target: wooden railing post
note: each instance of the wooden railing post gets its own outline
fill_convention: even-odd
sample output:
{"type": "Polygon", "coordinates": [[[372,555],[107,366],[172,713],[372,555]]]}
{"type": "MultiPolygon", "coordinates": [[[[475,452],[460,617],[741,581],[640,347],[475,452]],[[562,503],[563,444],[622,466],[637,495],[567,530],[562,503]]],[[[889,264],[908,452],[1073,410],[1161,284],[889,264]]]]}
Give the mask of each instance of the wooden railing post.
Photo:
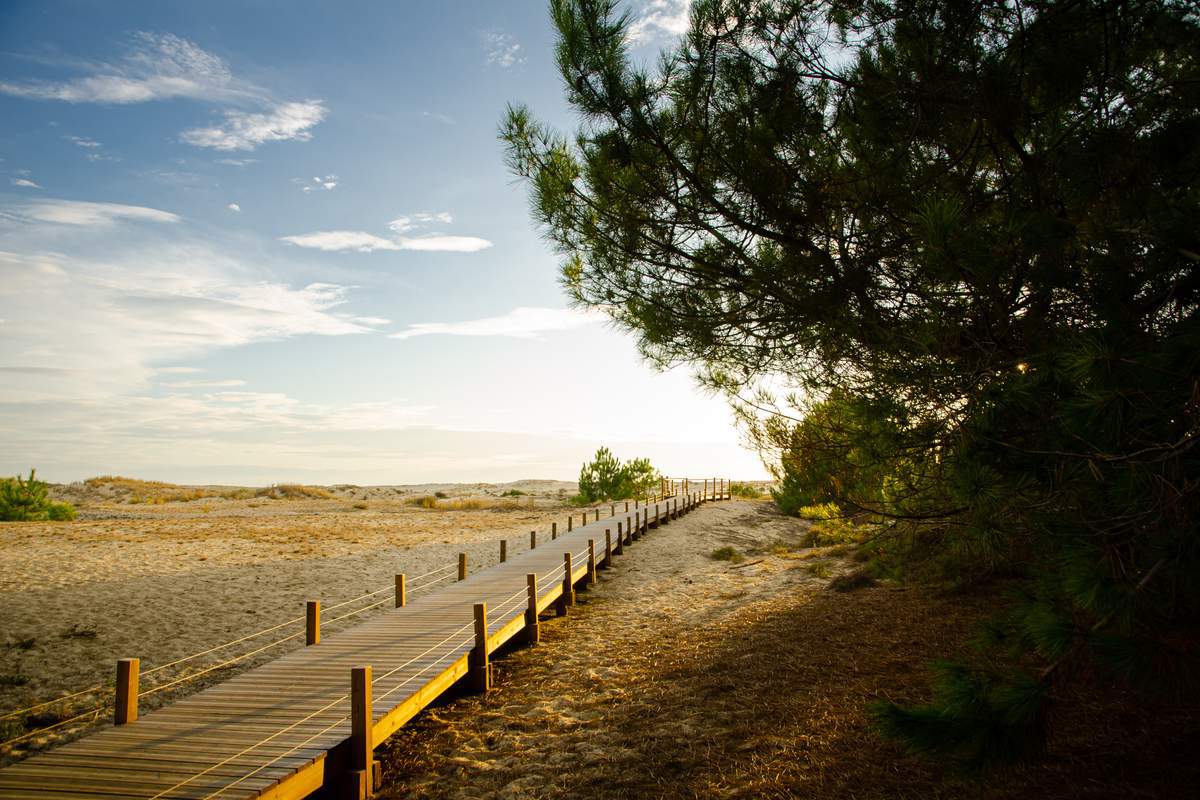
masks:
{"type": "Polygon", "coordinates": [[[567,609],[575,604],[575,597],[573,575],[573,571],[572,554],[568,552],[564,554],[564,571],[560,609],[560,615],[566,615],[567,609]]]}
{"type": "Polygon", "coordinates": [[[616,505],[617,504],[614,503],[610,504],[610,517],[616,516],[615,515],[615,511],[616,505]]]}
{"type": "Polygon", "coordinates": [[[136,658],[118,659],[116,671],[114,725],[122,725],[134,722],[138,717],[138,704],[140,660],[136,658]]]}
{"type": "Polygon", "coordinates": [[[595,521],[599,522],[600,516],[600,509],[598,508],[596,509],[595,510],[595,521]]]}
{"type": "Polygon", "coordinates": [[[306,606],[306,646],[319,644],[320,640],[320,601],[307,601],[306,606]]]}
{"type": "Polygon", "coordinates": [[[618,522],[617,535],[617,542],[614,551],[618,555],[623,555],[623,532],[622,523],[618,522]]]}
{"type": "Polygon", "coordinates": [[[595,539],[588,539],[588,553],[587,570],[586,585],[589,586],[595,584],[597,579],[596,570],[595,539]]]}
{"type": "Polygon", "coordinates": [[[458,565],[458,581],[462,581],[466,579],[467,575],[467,555],[465,552],[459,554],[458,565]]]}
{"type": "Polygon", "coordinates": [[[405,574],[395,574],[395,608],[404,607],[406,604],[406,579],[405,574]]]}
{"type": "Polygon", "coordinates": [[[500,543],[499,563],[505,563],[507,559],[507,540],[501,540],[500,543]]]}
{"type": "Polygon", "coordinates": [[[527,590],[528,604],[525,614],[525,641],[529,644],[537,644],[540,639],[540,633],[538,609],[538,596],[537,577],[535,573],[528,573],[527,578],[527,590]]]}
{"type": "Polygon", "coordinates": [[[372,669],[369,665],[351,669],[351,722],[350,795],[357,800],[365,800],[373,796],[375,787],[375,771],[373,751],[372,669]]]}
{"type": "MultiPolygon", "coordinates": [[[[611,529],[606,529],[605,534],[605,555],[601,565],[605,569],[611,568],[613,551],[611,529]]],[[[621,523],[618,521],[618,541],[621,533],[621,523]]]]}
{"type": "Polygon", "coordinates": [[[707,499],[708,489],[708,480],[706,479],[704,480],[702,497],[707,499]]]}
{"type": "Polygon", "coordinates": [[[475,643],[471,651],[469,659],[469,681],[472,689],[479,692],[487,692],[490,688],[490,668],[488,648],[488,633],[487,610],[485,601],[473,604],[475,643]]]}
{"type": "Polygon", "coordinates": [[[629,502],[630,501],[626,500],[624,506],[624,510],[625,512],[629,512],[629,502]]]}
{"type": "Polygon", "coordinates": [[[573,514],[569,516],[567,522],[567,532],[571,532],[573,529],[573,514]]]}
{"type": "Polygon", "coordinates": [[[552,540],[556,540],[557,536],[557,522],[552,522],[551,536],[552,540]]]}
{"type": "Polygon", "coordinates": [[[530,530],[530,549],[536,549],[537,543],[537,535],[536,530],[530,530]]]}

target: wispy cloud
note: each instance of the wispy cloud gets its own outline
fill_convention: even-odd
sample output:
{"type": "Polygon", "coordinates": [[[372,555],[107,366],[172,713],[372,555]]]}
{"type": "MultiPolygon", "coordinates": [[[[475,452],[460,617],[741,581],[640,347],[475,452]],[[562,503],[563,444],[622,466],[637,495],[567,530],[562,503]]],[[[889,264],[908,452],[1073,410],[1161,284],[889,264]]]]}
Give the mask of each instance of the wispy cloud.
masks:
{"type": "Polygon", "coordinates": [[[431,335],[444,335],[482,337],[536,338],[541,334],[575,329],[602,321],[601,315],[569,309],[559,309],[532,307],[518,307],[503,315],[473,320],[449,323],[445,322],[421,323],[412,324],[405,330],[389,335],[393,338],[402,339],[431,335]]]}
{"type": "Polygon", "coordinates": [[[181,37],[171,34],[140,32],[131,37],[120,60],[87,64],[85,75],[62,81],[33,81],[17,82],[0,80],[0,93],[37,100],[124,105],[182,98],[229,106],[220,122],[183,131],[181,140],[194,146],[226,151],[251,150],[264,143],[290,140],[307,141],[328,112],[320,100],[283,102],[275,99],[268,90],[236,77],[224,59],[181,37]]]}
{"type": "Polygon", "coordinates": [[[315,190],[321,190],[330,191],[334,189],[338,186],[339,180],[338,176],[330,174],[323,177],[317,176],[312,177],[310,182],[297,178],[293,179],[293,182],[299,184],[303,193],[309,193],[315,190]]]}
{"type": "Polygon", "coordinates": [[[636,42],[645,43],[661,39],[680,36],[686,33],[689,29],[692,0],[642,0],[634,13],[634,19],[629,30],[631,38],[636,42]]]}
{"type": "Polygon", "coordinates": [[[484,37],[487,63],[504,68],[509,68],[517,64],[524,63],[526,59],[522,45],[510,34],[499,32],[485,32],[484,37]]]}
{"type": "Polygon", "coordinates": [[[216,163],[230,166],[243,167],[257,162],[257,159],[248,158],[244,159],[228,158],[221,158],[216,161],[216,163]]]}
{"type": "Polygon", "coordinates": [[[66,136],[66,140],[85,150],[85,157],[90,161],[113,161],[118,159],[108,153],[104,152],[102,143],[88,137],[66,136]]]}
{"type": "Polygon", "coordinates": [[[409,215],[400,216],[388,223],[388,227],[396,233],[404,233],[433,224],[450,224],[454,221],[452,215],[447,212],[416,212],[409,215]]]}
{"type": "Polygon", "coordinates": [[[239,204],[235,203],[230,203],[226,206],[228,210],[239,213],[241,212],[241,208],[239,204]]]}
{"type": "Polygon", "coordinates": [[[240,387],[246,385],[246,381],[238,379],[229,379],[225,380],[196,380],[167,382],[162,385],[168,388],[179,389],[198,389],[229,388],[240,387]]]}
{"type": "Polygon", "coordinates": [[[14,207],[16,215],[32,221],[77,226],[107,227],[119,220],[128,220],[164,223],[174,223],[180,221],[180,217],[173,213],[152,208],[111,203],[76,201],[57,199],[46,199],[14,207]]]}
{"type": "Polygon", "coordinates": [[[315,249],[330,252],[347,251],[370,252],[377,250],[397,250],[401,249],[396,242],[366,232],[354,231],[336,230],[280,237],[282,241],[301,247],[315,249]]]}
{"type": "Polygon", "coordinates": [[[226,111],[224,122],[216,125],[186,130],[181,135],[181,140],[194,146],[210,148],[224,151],[251,150],[266,142],[294,140],[307,141],[312,139],[311,129],[322,121],[327,113],[321,100],[307,100],[280,104],[266,112],[226,111]]]}
{"type": "Polygon", "coordinates": [[[29,81],[21,83],[0,80],[0,92],[21,97],[78,103],[129,104],[176,98],[187,98],[214,101],[242,100],[261,97],[261,90],[235,79],[223,60],[186,39],[170,34],[139,32],[132,37],[121,60],[91,65],[90,74],[63,81],[29,81]]]}
{"type": "Polygon", "coordinates": [[[66,139],[77,146],[88,149],[101,148],[102,144],[96,140],[85,137],[71,136],[67,136],[66,139]]]}
{"type": "Polygon", "coordinates": [[[391,251],[457,252],[477,252],[491,247],[493,242],[479,237],[449,235],[438,233],[427,233],[417,236],[407,235],[435,224],[451,224],[454,218],[447,212],[431,212],[421,211],[398,217],[389,222],[388,227],[397,235],[387,238],[363,231],[342,230],[324,231],[281,237],[281,240],[297,246],[331,252],[354,251],[358,252],[391,251]]]}
{"type": "Polygon", "coordinates": [[[18,187],[40,189],[44,188],[42,186],[31,180],[26,178],[12,178],[11,184],[18,187]]]}

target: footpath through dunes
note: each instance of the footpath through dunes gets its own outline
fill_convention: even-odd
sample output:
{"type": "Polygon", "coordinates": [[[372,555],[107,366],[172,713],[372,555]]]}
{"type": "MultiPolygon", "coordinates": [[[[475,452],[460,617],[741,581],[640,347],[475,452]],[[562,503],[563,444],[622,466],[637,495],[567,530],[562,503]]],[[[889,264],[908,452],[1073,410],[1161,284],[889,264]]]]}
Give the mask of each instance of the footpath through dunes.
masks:
{"type": "Polygon", "coordinates": [[[0,796],[7,798],[136,797],[146,798],[303,797],[325,785],[358,797],[367,794],[378,775],[371,758],[372,748],[464,676],[473,688],[486,688],[491,676],[488,655],[517,635],[536,639],[539,614],[554,605],[561,615],[573,604],[575,587],[596,582],[596,570],[641,537],[703,503],[700,491],[612,508],[612,514],[562,532],[553,540],[543,532],[539,546],[310,647],[290,654],[152,713],[133,723],[116,726],[0,771],[0,796]]]}

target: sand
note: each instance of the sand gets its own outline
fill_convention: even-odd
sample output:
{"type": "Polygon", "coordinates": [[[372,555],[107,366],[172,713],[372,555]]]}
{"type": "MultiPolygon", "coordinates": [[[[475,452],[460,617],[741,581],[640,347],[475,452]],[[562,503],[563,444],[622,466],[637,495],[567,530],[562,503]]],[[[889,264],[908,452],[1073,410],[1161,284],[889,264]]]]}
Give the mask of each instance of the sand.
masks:
{"type": "MultiPolygon", "coordinates": [[[[111,681],[117,658],[139,657],[143,671],[304,614],[304,602],[314,598],[327,607],[370,591],[392,587],[395,572],[414,576],[456,563],[459,551],[468,553],[470,572],[498,562],[499,539],[508,538],[510,554],[527,549],[529,530],[547,531],[553,520],[562,525],[573,509],[565,504],[575,485],[561,482],[533,481],[495,486],[484,484],[333,488],[331,499],[205,498],[188,502],[132,503],[133,494],[104,487],[56,487],[55,494],[79,504],[79,520],[67,523],[6,523],[0,526],[0,714],[111,681]],[[471,497],[498,509],[436,510],[413,507],[407,500],[437,491],[449,495],[448,502],[471,497]],[[514,490],[524,493],[516,497],[500,497],[514,490]]],[[[142,682],[144,690],[303,629],[299,622],[273,635],[149,676],[142,682]]],[[[223,669],[142,700],[145,710],[230,676],[223,669]]],[[[98,704],[103,693],[80,696],[40,711],[43,725],[98,704]]],[[[234,669],[246,668],[304,644],[301,637],[238,663],[234,669]]],[[[20,719],[0,721],[0,741],[25,732],[20,719]]],[[[326,613],[326,619],[392,596],[388,593],[326,613]]],[[[16,756],[64,737],[42,736],[16,749],[16,756]]],[[[87,726],[72,725],[60,732],[68,738],[87,726]]],[[[381,609],[338,623],[349,625],[381,609]]]]}

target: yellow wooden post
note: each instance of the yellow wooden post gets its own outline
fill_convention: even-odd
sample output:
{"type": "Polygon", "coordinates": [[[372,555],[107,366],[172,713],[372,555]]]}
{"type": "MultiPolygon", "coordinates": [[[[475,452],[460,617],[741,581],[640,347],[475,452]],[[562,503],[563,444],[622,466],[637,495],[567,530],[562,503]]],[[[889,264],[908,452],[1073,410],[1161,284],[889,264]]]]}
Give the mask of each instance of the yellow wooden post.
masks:
{"type": "Polygon", "coordinates": [[[467,575],[467,553],[460,553],[458,561],[458,581],[462,581],[466,579],[467,575]]]}
{"type": "MultiPolygon", "coordinates": [[[[613,553],[611,529],[606,529],[605,534],[605,555],[601,565],[605,570],[611,566],[613,553]]],[[[621,532],[621,523],[618,521],[618,540],[621,532]]]]}
{"type": "Polygon", "coordinates": [[[705,478],[703,486],[703,492],[702,496],[707,500],[708,488],[708,480],[705,478]]]}
{"type": "Polygon", "coordinates": [[[596,570],[595,539],[588,539],[588,551],[587,572],[586,585],[591,586],[597,581],[596,570]]]}
{"type": "Polygon", "coordinates": [[[507,559],[507,540],[501,540],[500,543],[499,563],[505,563],[507,559]]]}
{"type": "Polygon", "coordinates": [[[490,688],[490,669],[488,647],[488,629],[486,602],[474,603],[474,624],[475,642],[469,657],[469,681],[472,689],[479,692],[487,692],[490,688]]]}
{"type": "Polygon", "coordinates": [[[527,593],[528,603],[525,615],[525,641],[529,644],[537,644],[540,639],[540,631],[538,609],[538,596],[537,577],[535,573],[528,573],[527,578],[527,593]]]}
{"type": "Polygon", "coordinates": [[[406,579],[405,574],[395,574],[395,608],[404,607],[406,604],[406,579]]]}
{"type": "Polygon", "coordinates": [[[320,641],[320,601],[308,601],[306,605],[306,646],[317,645],[320,641]]]}
{"type": "Polygon", "coordinates": [[[373,748],[372,669],[369,665],[351,669],[351,724],[350,795],[356,800],[365,800],[373,795],[375,789],[373,748]]]}
{"type": "Polygon", "coordinates": [[[116,672],[114,725],[123,725],[136,721],[138,717],[138,704],[140,660],[136,658],[118,659],[116,672]]]}

